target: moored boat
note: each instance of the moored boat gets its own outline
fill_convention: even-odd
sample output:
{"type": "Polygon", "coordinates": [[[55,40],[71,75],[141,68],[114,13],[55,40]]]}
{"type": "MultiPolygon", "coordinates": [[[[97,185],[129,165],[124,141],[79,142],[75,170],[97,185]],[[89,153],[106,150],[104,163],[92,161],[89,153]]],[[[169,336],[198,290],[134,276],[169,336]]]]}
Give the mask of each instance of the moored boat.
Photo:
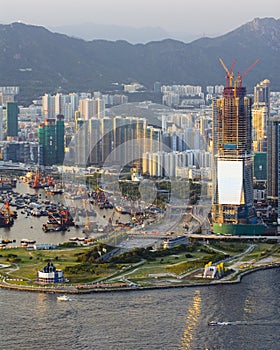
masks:
{"type": "Polygon", "coordinates": [[[36,240],[29,239],[23,238],[20,242],[22,247],[28,246],[30,244],[35,244],[36,242],[36,240]]]}
{"type": "Polygon", "coordinates": [[[46,223],[48,224],[43,224],[42,229],[45,232],[53,232],[66,231],[68,227],[60,225],[51,223],[46,223]]]}

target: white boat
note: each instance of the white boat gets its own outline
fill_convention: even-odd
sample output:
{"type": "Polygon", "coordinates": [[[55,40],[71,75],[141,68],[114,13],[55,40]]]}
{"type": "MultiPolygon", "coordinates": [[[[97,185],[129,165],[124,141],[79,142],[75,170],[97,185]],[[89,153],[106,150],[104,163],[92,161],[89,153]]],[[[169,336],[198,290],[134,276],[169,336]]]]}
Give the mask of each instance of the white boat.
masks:
{"type": "Polygon", "coordinates": [[[62,296],[57,296],[57,300],[60,301],[70,301],[71,299],[66,295],[60,295],[62,296]]]}
{"type": "Polygon", "coordinates": [[[217,326],[230,325],[230,323],[228,322],[223,322],[211,321],[207,323],[209,324],[207,325],[212,326],[217,326]]]}

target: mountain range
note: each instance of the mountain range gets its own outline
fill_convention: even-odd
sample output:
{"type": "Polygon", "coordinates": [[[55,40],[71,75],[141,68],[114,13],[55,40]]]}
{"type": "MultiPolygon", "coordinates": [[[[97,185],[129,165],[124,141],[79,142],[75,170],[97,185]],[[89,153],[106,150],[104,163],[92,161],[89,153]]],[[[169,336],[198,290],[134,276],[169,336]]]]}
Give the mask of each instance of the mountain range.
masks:
{"type": "MultiPolygon", "coordinates": [[[[196,33],[181,31],[177,31],[171,32],[167,31],[161,27],[153,27],[149,26],[143,27],[135,27],[122,25],[113,25],[88,22],[83,23],[78,23],[66,25],[59,25],[55,26],[47,25],[46,28],[53,32],[61,33],[73,37],[83,39],[87,41],[98,39],[111,40],[109,41],[124,40],[132,44],[143,43],[147,43],[151,41],[160,41],[168,38],[178,40],[187,43],[206,35],[207,34],[200,35],[196,33]]],[[[218,34],[214,35],[213,33],[208,36],[214,37],[220,35],[218,34]]]]}
{"type": "Polygon", "coordinates": [[[234,71],[242,73],[257,59],[261,61],[244,77],[243,81],[249,92],[260,81],[266,78],[271,81],[271,90],[280,91],[280,19],[268,18],[257,18],[228,33],[214,38],[203,38],[187,43],[171,39],[149,42],[145,44],[132,44],[122,40],[113,41],[103,40],[96,40],[88,41],[53,32],[43,27],[18,23],[0,25],[0,86],[20,86],[19,100],[24,103],[39,96],[45,92],[54,93],[58,91],[66,92],[77,91],[115,91],[121,88],[122,84],[137,82],[143,85],[148,89],[152,89],[155,81],[159,81],[163,84],[218,85],[225,84],[225,72],[219,61],[220,56],[229,68],[233,59],[237,60],[234,71]]]}
{"type": "Polygon", "coordinates": [[[72,37],[79,38],[89,41],[97,39],[101,39],[113,41],[120,40],[124,40],[134,44],[139,43],[146,43],[150,41],[157,41],[172,37],[170,34],[163,29],[159,27],[136,27],[120,25],[109,25],[86,22],[86,23],[68,25],[50,26],[46,26],[50,31],[65,34],[72,37]]]}

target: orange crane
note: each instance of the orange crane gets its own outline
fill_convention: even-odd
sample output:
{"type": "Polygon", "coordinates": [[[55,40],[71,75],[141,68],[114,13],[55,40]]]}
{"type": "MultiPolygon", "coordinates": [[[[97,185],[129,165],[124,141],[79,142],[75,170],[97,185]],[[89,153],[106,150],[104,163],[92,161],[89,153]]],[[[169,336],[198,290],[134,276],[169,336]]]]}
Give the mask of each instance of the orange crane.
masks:
{"type": "Polygon", "coordinates": [[[113,224],[113,220],[115,213],[115,209],[114,209],[112,214],[111,217],[110,216],[108,220],[109,224],[113,225],[111,224],[113,224]]]}
{"type": "Polygon", "coordinates": [[[86,211],[86,217],[84,229],[85,231],[89,231],[90,229],[90,222],[87,210],[86,211]]]}
{"type": "Polygon", "coordinates": [[[39,188],[43,187],[41,185],[41,175],[39,171],[40,170],[36,170],[36,175],[35,173],[34,181],[32,185],[33,188],[39,188]]]}
{"type": "Polygon", "coordinates": [[[8,199],[6,199],[4,206],[0,209],[1,227],[11,226],[13,224],[14,220],[13,221],[13,216],[10,210],[10,207],[8,199]]]}
{"type": "Polygon", "coordinates": [[[259,59],[258,59],[254,61],[242,74],[238,73],[235,84],[236,84],[237,87],[242,87],[242,80],[245,75],[247,75],[247,74],[259,61],[259,59]]]}
{"type": "Polygon", "coordinates": [[[52,177],[51,176],[47,176],[47,186],[49,186],[49,187],[54,185],[54,182],[52,177]]]}
{"type": "Polygon", "coordinates": [[[234,59],[232,64],[229,70],[223,61],[222,58],[219,58],[219,60],[222,66],[226,72],[226,87],[232,87],[233,85],[233,80],[234,76],[233,69],[236,63],[236,59],[234,59]]]}
{"type": "Polygon", "coordinates": [[[5,202],[5,209],[7,214],[10,215],[10,206],[8,198],[7,198],[5,202]]]}

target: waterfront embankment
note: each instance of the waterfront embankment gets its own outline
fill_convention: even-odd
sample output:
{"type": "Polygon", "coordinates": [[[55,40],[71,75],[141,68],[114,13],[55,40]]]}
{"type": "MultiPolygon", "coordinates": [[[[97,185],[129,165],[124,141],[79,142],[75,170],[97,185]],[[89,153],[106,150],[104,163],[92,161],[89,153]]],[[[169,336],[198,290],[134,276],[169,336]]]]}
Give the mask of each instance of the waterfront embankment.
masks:
{"type": "Polygon", "coordinates": [[[177,284],[171,284],[144,286],[133,285],[131,286],[123,284],[120,286],[117,285],[113,286],[107,286],[103,285],[92,287],[88,284],[87,285],[69,286],[39,286],[28,286],[11,284],[3,280],[0,283],[0,288],[13,290],[20,291],[31,292],[65,294],[84,294],[106,292],[112,292],[135,291],[146,290],[165,289],[178,288],[214,286],[225,284],[231,284],[240,283],[243,277],[254,272],[262,270],[276,268],[280,268],[280,263],[269,263],[268,265],[251,268],[244,271],[240,271],[231,278],[233,279],[223,279],[213,280],[205,282],[193,282],[183,283],[179,285],[177,284]]]}

